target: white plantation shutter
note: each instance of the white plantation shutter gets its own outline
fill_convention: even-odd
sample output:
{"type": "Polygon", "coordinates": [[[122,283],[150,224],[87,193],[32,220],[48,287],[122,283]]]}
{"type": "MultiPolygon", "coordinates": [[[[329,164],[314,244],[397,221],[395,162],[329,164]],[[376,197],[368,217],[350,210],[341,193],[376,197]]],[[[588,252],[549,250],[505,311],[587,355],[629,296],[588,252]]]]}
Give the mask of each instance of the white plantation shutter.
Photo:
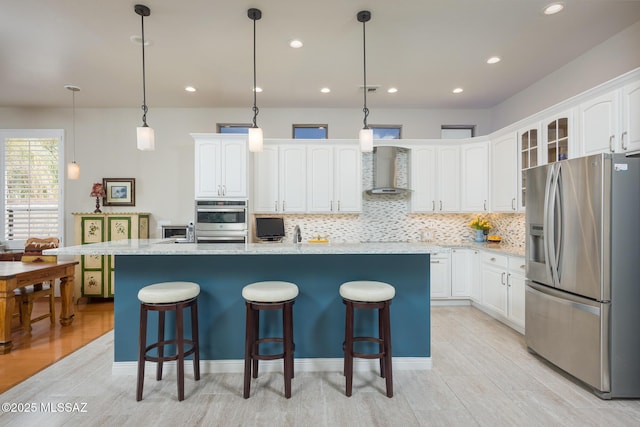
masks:
{"type": "Polygon", "coordinates": [[[61,172],[62,131],[14,131],[5,133],[2,138],[3,188],[2,206],[4,216],[2,241],[20,241],[32,237],[62,237],[62,192],[60,178],[64,176],[61,172]]]}

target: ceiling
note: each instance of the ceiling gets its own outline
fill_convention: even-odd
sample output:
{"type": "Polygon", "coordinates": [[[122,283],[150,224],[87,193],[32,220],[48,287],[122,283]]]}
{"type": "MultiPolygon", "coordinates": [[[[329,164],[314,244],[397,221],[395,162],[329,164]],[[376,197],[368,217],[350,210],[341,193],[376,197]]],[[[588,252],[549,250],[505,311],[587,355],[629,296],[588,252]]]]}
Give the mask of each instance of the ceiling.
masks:
{"type": "MultiPolygon", "coordinates": [[[[370,10],[373,18],[366,25],[368,85],[380,87],[368,96],[369,108],[485,108],[497,105],[640,19],[640,0],[564,0],[566,10],[554,16],[543,16],[542,7],[551,1],[525,0],[365,0],[350,1],[340,0],[228,0],[139,0],[151,8],[151,15],[145,19],[145,37],[152,43],[146,48],[147,100],[150,110],[157,107],[252,107],[252,22],[247,16],[248,7],[261,8],[263,16],[257,23],[257,85],[265,90],[257,95],[259,107],[314,108],[356,107],[362,105],[363,63],[362,24],[355,19],[358,10],[370,10]],[[305,46],[294,50],[287,43],[297,37],[305,46]],[[493,54],[503,59],[495,66],[484,63],[493,54]],[[187,84],[198,89],[194,94],[183,90],[187,84]],[[455,87],[465,88],[462,94],[451,94],[455,87]],[[397,87],[398,93],[387,94],[388,87],[397,87]],[[328,94],[319,93],[322,86],[332,89],[328,94]]],[[[142,99],[142,48],[130,39],[141,34],[141,19],[134,11],[135,0],[0,0],[0,106],[27,107],[70,106],[72,94],[63,87],[68,83],[82,88],[75,96],[77,107],[140,107],[142,99]]]]}

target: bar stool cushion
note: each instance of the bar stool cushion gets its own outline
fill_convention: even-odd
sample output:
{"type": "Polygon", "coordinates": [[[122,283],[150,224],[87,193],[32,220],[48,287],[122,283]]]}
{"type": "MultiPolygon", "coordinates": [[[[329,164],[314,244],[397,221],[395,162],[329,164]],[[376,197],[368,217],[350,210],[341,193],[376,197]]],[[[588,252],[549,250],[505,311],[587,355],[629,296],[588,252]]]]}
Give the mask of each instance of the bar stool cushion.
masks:
{"type": "Polygon", "coordinates": [[[391,285],[383,282],[373,281],[351,281],[342,284],[340,287],[339,292],[342,298],[354,301],[369,302],[380,302],[390,300],[395,296],[395,288],[391,285]]]}
{"type": "Polygon", "coordinates": [[[264,281],[260,282],[256,282],[245,286],[242,290],[242,295],[244,299],[248,301],[269,303],[287,301],[296,298],[299,292],[297,286],[293,283],[282,281],[264,281]]]}
{"type": "Polygon", "coordinates": [[[153,304],[174,303],[191,299],[197,297],[200,292],[200,287],[197,283],[189,282],[163,282],[146,286],[139,290],[138,294],[138,298],[142,303],[153,304]]]}

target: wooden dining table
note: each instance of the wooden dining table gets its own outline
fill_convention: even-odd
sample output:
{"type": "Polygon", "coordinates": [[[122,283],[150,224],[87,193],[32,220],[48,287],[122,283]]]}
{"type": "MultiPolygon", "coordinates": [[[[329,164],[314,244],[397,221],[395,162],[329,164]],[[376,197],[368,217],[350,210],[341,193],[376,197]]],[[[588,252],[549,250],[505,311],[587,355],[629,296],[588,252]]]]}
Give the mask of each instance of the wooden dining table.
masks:
{"type": "Polygon", "coordinates": [[[72,324],[74,316],[73,303],[75,265],[79,261],[61,261],[53,263],[24,263],[20,261],[6,261],[0,263],[0,354],[6,354],[10,352],[12,347],[11,332],[11,322],[15,308],[14,297],[14,289],[49,281],[53,282],[60,278],[61,311],[59,319],[61,325],[66,326],[72,324]]]}

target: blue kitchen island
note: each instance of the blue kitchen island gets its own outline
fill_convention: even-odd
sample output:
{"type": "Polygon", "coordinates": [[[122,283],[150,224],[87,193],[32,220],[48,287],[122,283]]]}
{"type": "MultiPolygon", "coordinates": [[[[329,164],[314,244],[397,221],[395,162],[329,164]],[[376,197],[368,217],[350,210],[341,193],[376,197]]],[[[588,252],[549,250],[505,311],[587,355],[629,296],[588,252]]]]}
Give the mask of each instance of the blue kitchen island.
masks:
{"type": "MultiPolygon", "coordinates": [[[[391,307],[392,336],[394,365],[404,359],[415,369],[428,369],[430,365],[430,253],[438,247],[417,243],[307,244],[299,245],[278,243],[256,244],[177,244],[170,241],[153,239],[109,242],[63,248],[53,251],[59,255],[115,255],[114,342],[114,364],[137,361],[139,313],[138,290],[150,284],[165,281],[193,281],[201,286],[198,302],[201,349],[201,359],[205,361],[241,361],[244,354],[245,305],[240,290],[248,283],[265,280],[284,280],[298,284],[299,293],[294,306],[294,332],[296,365],[303,359],[341,360],[344,329],[345,308],[337,290],[342,282],[353,280],[376,280],[391,283],[397,290],[391,307]]],[[[369,335],[377,326],[377,316],[366,311],[357,319],[356,328],[369,335]]],[[[281,324],[276,312],[260,323],[264,334],[279,333],[281,324]]],[[[155,331],[148,339],[154,339],[155,331]]]]}

